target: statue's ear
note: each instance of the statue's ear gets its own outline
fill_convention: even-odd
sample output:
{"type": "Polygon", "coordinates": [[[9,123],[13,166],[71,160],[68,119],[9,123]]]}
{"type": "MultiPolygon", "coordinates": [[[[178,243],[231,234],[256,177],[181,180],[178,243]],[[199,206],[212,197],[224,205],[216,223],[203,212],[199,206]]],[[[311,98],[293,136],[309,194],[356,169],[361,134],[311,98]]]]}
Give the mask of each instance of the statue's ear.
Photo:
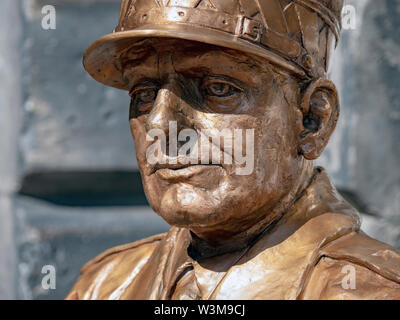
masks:
{"type": "Polygon", "coordinates": [[[318,158],[328,143],[329,139],[335,128],[339,117],[340,109],[338,94],[335,86],[330,80],[321,78],[309,84],[302,97],[302,102],[300,107],[303,115],[303,130],[299,138],[299,144],[300,152],[307,160],[314,160],[318,158]]]}

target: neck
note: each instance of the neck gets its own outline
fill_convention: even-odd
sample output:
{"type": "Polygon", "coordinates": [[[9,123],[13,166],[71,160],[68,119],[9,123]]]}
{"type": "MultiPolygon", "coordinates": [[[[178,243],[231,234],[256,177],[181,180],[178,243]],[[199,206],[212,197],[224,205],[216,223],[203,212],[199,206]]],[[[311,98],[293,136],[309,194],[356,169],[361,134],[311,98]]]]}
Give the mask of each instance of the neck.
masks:
{"type": "Polygon", "coordinates": [[[190,253],[193,258],[198,259],[205,258],[232,252],[244,250],[249,247],[262,236],[269,232],[284,215],[293,204],[308,186],[313,176],[313,164],[306,162],[301,173],[292,188],[290,192],[285,195],[271,208],[267,210],[263,208],[248,216],[254,217],[251,221],[239,223],[244,227],[237,227],[238,232],[234,230],[212,230],[204,232],[191,231],[192,239],[190,249],[190,253]]]}

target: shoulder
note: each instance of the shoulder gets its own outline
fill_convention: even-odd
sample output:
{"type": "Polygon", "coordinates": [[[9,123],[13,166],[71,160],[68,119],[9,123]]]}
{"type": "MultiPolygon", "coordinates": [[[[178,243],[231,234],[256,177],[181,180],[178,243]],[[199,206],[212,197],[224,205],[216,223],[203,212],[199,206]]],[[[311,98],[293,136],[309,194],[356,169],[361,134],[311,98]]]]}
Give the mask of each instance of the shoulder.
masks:
{"type": "Polygon", "coordinates": [[[111,257],[116,257],[117,255],[129,253],[130,254],[134,254],[144,248],[149,249],[153,247],[161,241],[166,235],[166,233],[162,233],[143,239],[130,243],[114,247],[107,250],[97,256],[85,264],[81,269],[81,274],[84,274],[87,270],[96,265],[101,264],[102,261],[106,260],[111,257]]]}
{"type": "Polygon", "coordinates": [[[352,233],[333,241],[321,250],[315,266],[308,279],[302,298],[308,299],[400,299],[400,251],[391,246],[371,238],[362,233],[356,232],[352,233]]]}
{"type": "Polygon", "coordinates": [[[85,264],[81,269],[81,275],[71,290],[66,299],[101,299],[103,293],[111,292],[117,288],[126,281],[125,276],[131,274],[133,269],[138,273],[148,260],[159,243],[166,235],[167,233],[159,234],[131,243],[118,246],[107,250],[85,264]]]}

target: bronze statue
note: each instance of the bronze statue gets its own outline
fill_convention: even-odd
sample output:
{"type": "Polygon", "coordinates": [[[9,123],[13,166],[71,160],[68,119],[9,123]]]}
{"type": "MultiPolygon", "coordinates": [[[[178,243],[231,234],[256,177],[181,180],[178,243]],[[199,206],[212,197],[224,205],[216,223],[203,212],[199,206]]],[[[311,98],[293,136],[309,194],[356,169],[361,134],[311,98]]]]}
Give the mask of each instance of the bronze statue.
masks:
{"type": "Polygon", "coordinates": [[[313,165],[313,161],[319,157],[335,128],[339,115],[338,95],[334,84],[326,78],[332,53],[339,39],[343,0],[123,0],[118,26],[112,34],[102,37],[89,47],[84,56],[84,66],[92,77],[103,84],[129,91],[131,96],[130,124],[146,195],[153,210],[172,226],[169,232],[111,249],[86,264],[67,299],[400,299],[400,253],[397,249],[370,238],[361,231],[358,213],[336,192],[324,170],[313,165]],[[177,132],[198,133],[203,130],[209,132],[205,139],[194,139],[198,153],[176,152],[188,141],[176,137],[177,132]],[[147,137],[153,131],[165,133],[168,143],[156,152],[167,162],[149,161],[149,150],[157,140],[147,137]],[[211,161],[208,154],[203,158],[203,147],[209,139],[224,161],[211,161]],[[214,132],[225,132],[229,137],[223,144],[215,143],[214,132]],[[244,150],[252,155],[245,164],[241,158],[244,150]],[[241,134],[251,129],[249,136],[241,134]]]}

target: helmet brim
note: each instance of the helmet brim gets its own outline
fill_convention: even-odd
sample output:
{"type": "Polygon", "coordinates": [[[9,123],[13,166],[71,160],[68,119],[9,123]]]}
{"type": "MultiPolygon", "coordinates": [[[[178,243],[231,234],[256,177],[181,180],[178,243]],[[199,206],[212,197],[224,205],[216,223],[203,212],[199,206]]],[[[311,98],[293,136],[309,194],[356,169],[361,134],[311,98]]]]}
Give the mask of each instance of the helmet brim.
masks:
{"type": "Polygon", "coordinates": [[[86,51],[83,58],[83,63],[86,70],[93,78],[99,82],[109,86],[124,90],[129,90],[126,85],[123,79],[119,64],[121,53],[131,46],[136,42],[146,38],[172,38],[195,41],[208,44],[241,51],[263,57],[273,64],[278,65],[284,68],[288,71],[302,77],[306,76],[305,72],[298,66],[266,48],[261,47],[252,43],[222,31],[185,24],[159,24],[155,25],[147,25],[133,30],[116,32],[104,36],[95,41],[86,51]]]}

